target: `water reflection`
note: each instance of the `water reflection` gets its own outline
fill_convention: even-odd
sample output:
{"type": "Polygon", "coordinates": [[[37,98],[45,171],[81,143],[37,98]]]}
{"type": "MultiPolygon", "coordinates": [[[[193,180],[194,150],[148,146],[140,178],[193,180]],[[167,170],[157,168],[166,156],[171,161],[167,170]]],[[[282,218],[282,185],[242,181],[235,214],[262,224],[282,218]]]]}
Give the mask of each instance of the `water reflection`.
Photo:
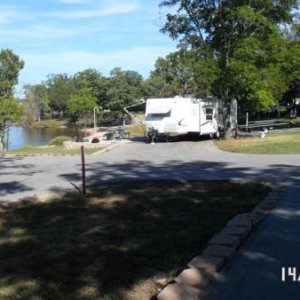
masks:
{"type": "Polygon", "coordinates": [[[57,136],[63,136],[61,135],[73,137],[81,135],[78,130],[67,128],[26,128],[13,126],[9,128],[9,144],[8,149],[11,150],[19,148],[26,145],[46,145],[53,138],[57,136]]]}

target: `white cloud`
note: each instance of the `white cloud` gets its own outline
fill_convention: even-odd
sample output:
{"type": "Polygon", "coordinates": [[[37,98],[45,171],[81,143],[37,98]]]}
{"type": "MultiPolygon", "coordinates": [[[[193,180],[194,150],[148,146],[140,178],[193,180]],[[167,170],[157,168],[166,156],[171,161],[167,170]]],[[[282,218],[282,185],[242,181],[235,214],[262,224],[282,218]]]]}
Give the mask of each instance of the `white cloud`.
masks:
{"type": "Polygon", "coordinates": [[[78,39],[87,37],[87,35],[92,36],[100,42],[105,42],[117,40],[119,38],[126,36],[130,39],[138,34],[145,34],[149,35],[153,34],[152,28],[147,24],[142,22],[137,25],[135,21],[132,25],[129,21],[122,25],[105,22],[91,22],[85,23],[67,24],[59,22],[43,22],[41,19],[36,22],[28,22],[23,26],[5,28],[0,26],[0,30],[1,42],[4,43],[14,45],[25,45],[33,44],[40,45],[45,42],[54,44],[56,38],[60,42],[63,37],[66,43],[73,40],[70,39],[77,37],[78,39]]]}
{"type": "Polygon", "coordinates": [[[91,1],[87,0],[56,0],[56,2],[66,4],[85,4],[91,1]]]}
{"type": "Polygon", "coordinates": [[[99,17],[109,16],[123,14],[128,14],[136,11],[140,8],[140,4],[138,0],[132,1],[110,1],[104,0],[102,7],[97,7],[93,9],[79,10],[66,11],[62,12],[62,11],[49,12],[46,16],[60,19],[74,20],[79,19],[99,17]]]}
{"type": "Polygon", "coordinates": [[[0,29],[0,34],[2,41],[14,41],[18,38],[18,41],[32,39],[38,39],[40,40],[45,39],[50,40],[48,39],[64,38],[68,37],[75,36],[82,33],[82,32],[75,31],[71,29],[65,29],[51,26],[43,25],[36,25],[32,26],[14,29],[0,29]]]}
{"type": "Polygon", "coordinates": [[[22,11],[21,7],[10,5],[0,5],[0,24],[4,24],[12,22],[14,20],[21,20],[28,19],[30,15],[29,14],[29,13],[22,11]]]}

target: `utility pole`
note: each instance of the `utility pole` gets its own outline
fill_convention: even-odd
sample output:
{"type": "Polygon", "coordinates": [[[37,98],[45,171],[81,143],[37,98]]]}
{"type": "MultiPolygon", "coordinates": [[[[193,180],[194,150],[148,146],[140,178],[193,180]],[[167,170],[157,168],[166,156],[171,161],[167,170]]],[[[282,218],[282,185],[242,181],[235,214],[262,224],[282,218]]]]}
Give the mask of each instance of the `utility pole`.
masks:
{"type": "Polygon", "coordinates": [[[99,107],[97,106],[95,106],[93,110],[94,122],[94,129],[98,128],[97,127],[96,118],[96,110],[98,114],[99,112],[99,107]]]}
{"type": "Polygon", "coordinates": [[[81,160],[82,176],[82,194],[86,195],[86,184],[85,167],[85,159],[84,146],[81,146],[81,160]]]}

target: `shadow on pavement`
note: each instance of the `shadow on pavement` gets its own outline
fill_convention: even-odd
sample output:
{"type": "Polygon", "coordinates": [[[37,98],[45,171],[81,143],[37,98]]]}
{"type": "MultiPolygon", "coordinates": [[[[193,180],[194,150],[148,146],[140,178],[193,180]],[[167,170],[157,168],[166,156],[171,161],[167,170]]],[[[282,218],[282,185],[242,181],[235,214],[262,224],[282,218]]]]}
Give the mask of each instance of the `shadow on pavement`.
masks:
{"type": "MultiPolygon", "coordinates": [[[[207,180],[236,179],[255,179],[261,181],[270,181],[293,182],[300,179],[300,168],[282,164],[274,165],[269,168],[263,169],[253,169],[236,167],[228,163],[224,163],[204,161],[197,161],[185,163],[173,160],[168,161],[163,164],[154,164],[148,161],[131,160],[123,164],[119,164],[95,163],[87,165],[87,185],[90,187],[100,187],[109,183],[142,180],[158,180],[163,179],[186,180],[196,180],[200,179],[207,180]]],[[[62,174],[61,177],[71,182],[80,182],[81,178],[80,172],[76,173],[62,174]]]]}
{"type": "Polygon", "coordinates": [[[14,169],[14,171],[17,170],[17,175],[23,175],[25,174],[29,176],[35,174],[37,171],[31,171],[32,165],[30,164],[26,164],[22,163],[23,158],[19,157],[0,157],[0,201],[2,200],[1,198],[9,194],[16,194],[20,192],[29,191],[33,189],[31,188],[21,182],[17,181],[16,177],[8,170],[14,169]],[[6,176],[12,177],[10,181],[6,180],[5,182],[1,182],[1,176],[6,176]]]}
{"type": "Polygon", "coordinates": [[[16,181],[9,181],[11,182],[0,183],[0,197],[3,197],[8,194],[12,194],[21,192],[25,191],[29,191],[32,190],[32,189],[25,185],[16,181]]]}

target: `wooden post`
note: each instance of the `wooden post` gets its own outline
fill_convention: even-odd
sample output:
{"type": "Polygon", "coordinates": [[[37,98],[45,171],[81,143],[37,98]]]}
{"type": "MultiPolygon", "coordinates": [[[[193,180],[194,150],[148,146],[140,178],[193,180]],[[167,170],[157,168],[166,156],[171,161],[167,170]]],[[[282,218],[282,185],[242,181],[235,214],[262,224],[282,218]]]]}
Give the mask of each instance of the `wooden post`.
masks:
{"type": "Polygon", "coordinates": [[[81,146],[81,160],[82,176],[82,192],[85,196],[86,192],[86,184],[85,167],[85,161],[84,146],[81,146]]]}

